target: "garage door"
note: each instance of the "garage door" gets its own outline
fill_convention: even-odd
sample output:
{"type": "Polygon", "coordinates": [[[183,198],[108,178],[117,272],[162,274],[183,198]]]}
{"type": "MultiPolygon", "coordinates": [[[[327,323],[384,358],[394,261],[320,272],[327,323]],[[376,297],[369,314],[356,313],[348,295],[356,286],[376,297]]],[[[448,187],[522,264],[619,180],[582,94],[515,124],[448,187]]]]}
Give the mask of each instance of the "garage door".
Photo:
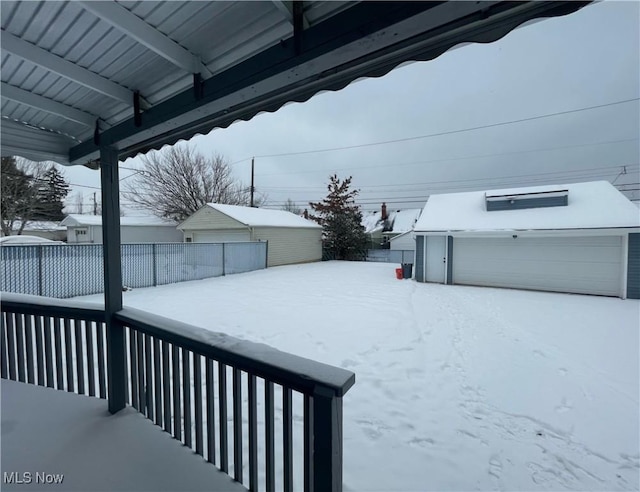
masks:
{"type": "Polygon", "coordinates": [[[248,231],[218,231],[214,232],[194,232],[194,242],[203,243],[211,243],[234,242],[244,242],[250,240],[250,236],[248,231]]]}
{"type": "Polygon", "coordinates": [[[505,287],[551,291],[617,296],[621,295],[622,253],[622,237],[537,238],[455,238],[453,242],[453,283],[473,285],[505,287]]]}

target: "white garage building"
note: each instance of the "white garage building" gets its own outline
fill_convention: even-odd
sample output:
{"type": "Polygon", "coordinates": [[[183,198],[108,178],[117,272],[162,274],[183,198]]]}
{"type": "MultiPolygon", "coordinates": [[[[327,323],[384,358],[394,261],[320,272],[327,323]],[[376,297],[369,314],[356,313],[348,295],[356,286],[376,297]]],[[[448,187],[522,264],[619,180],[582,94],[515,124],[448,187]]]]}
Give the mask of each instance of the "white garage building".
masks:
{"type": "MultiPolygon", "coordinates": [[[[126,216],[120,218],[121,230],[121,244],[148,243],[163,243],[182,242],[182,233],[176,229],[177,223],[172,221],[153,216],[126,216]]],[[[89,243],[102,244],[102,217],[98,215],[90,215],[70,214],[59,224],[67,228],[67,242],[83,244],[89,243]]]]}
{"type": "Polygon", "coordinates": [[[640,214],[637,207],[607,181],[480,192],[431,195],[415,227],[416,245],[416,281],[475,285],[636,298],[640,298],[640,214]]]}
{"type": "Polygon", "coordinates": [[[209,243],[259,241],[267,241],[267,266],[274,266],[318,261],[322,260],[322,228],[316,223],[285,211],[209,203],[196,212],[177,227],[183,232],[185,242],[204,242],[209,243]]]}

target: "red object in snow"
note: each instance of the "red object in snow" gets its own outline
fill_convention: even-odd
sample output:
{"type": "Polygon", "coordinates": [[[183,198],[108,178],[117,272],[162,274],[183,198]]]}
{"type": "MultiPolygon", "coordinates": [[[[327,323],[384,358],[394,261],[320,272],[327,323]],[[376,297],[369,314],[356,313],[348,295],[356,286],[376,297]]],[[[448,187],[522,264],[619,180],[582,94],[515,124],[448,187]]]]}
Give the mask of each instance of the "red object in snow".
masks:
{"type": "Polygon", "coordinates": [[[396,274],[396,278],[400,280],[404,279],[403,278],[403,269],[401,268],[396,268],[395,270],[396,274]]]}

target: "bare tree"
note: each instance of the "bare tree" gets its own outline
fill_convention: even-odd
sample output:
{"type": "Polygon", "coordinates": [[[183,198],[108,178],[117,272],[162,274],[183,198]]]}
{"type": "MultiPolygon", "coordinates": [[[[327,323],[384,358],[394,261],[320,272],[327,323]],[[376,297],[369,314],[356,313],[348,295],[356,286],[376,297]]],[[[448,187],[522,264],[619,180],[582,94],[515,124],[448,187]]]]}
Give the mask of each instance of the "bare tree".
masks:
{"type": "MultiPolygon", "coordinates": [[[[238,205],[249,205],[250,190],[241,186],[233,177],[229,163],[223,156],[215,154],[208,159],[189,146],[175,146],[165,150],[148,154],[142,158],[144,169],[132,176],[130,181],[125,184],[123,194],[130,201],[158,216],[178,220],[184,220],[207,203],[220,203],[238,205]]],[[[264,202],[264,197],[259,197],[259,203],[264,202]]]]}
{"type": "Polygon", "coordinates": [[[70,213],[79,214],[83,214],[84,210],[84,195],[82,191],[78,191],[74,194],[69,207],[70,213]]]}
{"type": "Polygon", "coordinates": [[[293,201],[289,198],[287,200],[281,208],[282,210],[287,211],[293,213],[297,215],[302,215],[302,209],[293,201]]]}
{"type": "Polygon", "coordinates": [[[21,234],[33,215],[40,209],[40,185],[45,181],[44,176],[48,169],[46,163],[38,163],[14,157],[1,157],[0,193],[1,201],[0,225],[3,235],[21,234]]]}

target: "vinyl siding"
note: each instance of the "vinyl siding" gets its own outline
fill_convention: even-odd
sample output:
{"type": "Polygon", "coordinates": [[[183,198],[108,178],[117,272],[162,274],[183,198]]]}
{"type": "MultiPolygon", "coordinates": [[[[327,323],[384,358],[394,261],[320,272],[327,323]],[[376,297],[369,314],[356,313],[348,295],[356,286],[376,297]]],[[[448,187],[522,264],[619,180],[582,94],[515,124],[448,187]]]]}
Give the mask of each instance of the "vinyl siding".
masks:
{"type": "Polygon", "coordinates": [[[254,229],[252,240],[268,241],[268,267],[281,265],[320,261],[322,257],[322,245],[321,238],[322,230],[319,228],[271,228],[263,227],[254,229]]]}
{"type": "Polygon", "coordinates": [[[142,227],[136,226],[121,226],[121,243],[158,243],[181,242],[183,241],[183,233],[174,227],[158,226],[146,226],[142,227]]]}
{"type": "Polygon", "coordinates": [[[247,226],[210,207],[206,206],[196,212],[177,227],[186,232],[201,230],[234,229],[245,229],[247,226]]]}
{"type": "MultiPolygon", "coordinates": [[[[182,243],[182,232],[172,226],[120,226],[120,243],[125,244],[148,243],[182,243]]],[[[89,244],[102,244],[102,226],[93,226],[71,227],[67,227],[68,243],[89,244]],[[83,229],[88,232],[80,236],[76,236],[76,229],[83,229]]]]}
{"type": "Polygon", "coordinates": [[[627,298],[632,299],[640,299],[640,233],[629,233],[628,250],[627,279],[627,298]]]}
{"type": "Polygon", "coordinates": [[[232,242],[243,242],[250,241],[250,230],[243,230],[233,229],[231,230],[194,231],[191,235],[193,242],[198,242],[203,243],[209,242],[213,243],[232,242]]]}
{"type": "MultiPolygon", "coordinates": [[[[160,243],[183,242],[183,233],[174,227],[162,226],[121,226],[121,244],[142,243],[160,243]]],[[[85,244],[89,243],[98,244],[102,244],[102,227],[93,225],[92,226],[72,227],[68,227],[68,242],[71,243],[85,244]],[[76,236],[75,229],[83,229],[87,231],[87,235],[76,236]]]]}
{"type": "Polygon", "coordinates": [[[401,237],[397,237],[397,238],[390,241],[390,249],[395,250],[415,250],[416,244],[414,239],[411,234],[406,234],[401,237]]]}

